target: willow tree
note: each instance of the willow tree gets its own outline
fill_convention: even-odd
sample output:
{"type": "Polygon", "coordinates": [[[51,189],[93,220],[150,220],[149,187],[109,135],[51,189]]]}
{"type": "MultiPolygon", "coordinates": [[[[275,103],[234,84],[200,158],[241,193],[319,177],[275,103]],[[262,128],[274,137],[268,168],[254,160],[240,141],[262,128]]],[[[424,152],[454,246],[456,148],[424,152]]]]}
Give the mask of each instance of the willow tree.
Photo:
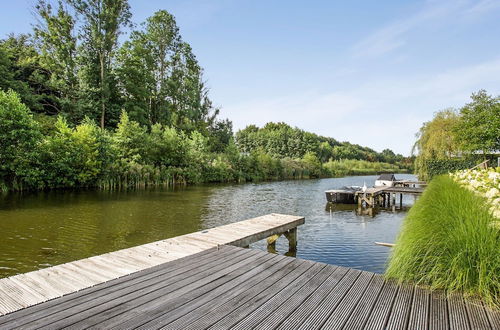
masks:
{"type": "Polygon", "coordinates": [[[459,143],[456,137],[455,132],[458,123],[460,119],[459,114],[453,109],[446,109],[436,113],[431,121],[424,123],[417,134],[417,140],[413,147],[412,153],[417,154],[416,161],[416,170],[419,175],[424,178],[427,176],[425,163],[431,160],[437,160],[448,159],[454,156],[458,156],[460,152],[459,143]]]}

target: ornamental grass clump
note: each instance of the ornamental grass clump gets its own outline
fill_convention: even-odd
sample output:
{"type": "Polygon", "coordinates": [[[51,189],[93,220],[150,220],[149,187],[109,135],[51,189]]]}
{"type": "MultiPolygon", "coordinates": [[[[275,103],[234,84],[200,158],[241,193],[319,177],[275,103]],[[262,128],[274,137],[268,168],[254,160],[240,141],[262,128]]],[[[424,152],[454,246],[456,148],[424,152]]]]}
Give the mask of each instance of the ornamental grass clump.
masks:
{"type": "Polygon", "coordinates": [[[500,308],[500,229],[490,224],[495,220],[489,210],[489,206],[485,198],[475,194],[454,181],[448,176],[439,176],[432,181],[424,193],[411,209],[406,218],[392,254],[386,276],[401,281],[409,281],[436,289],[445,289],[450,292],[460,290],[469,296],[478,296],[490,306],[500,308]]]}

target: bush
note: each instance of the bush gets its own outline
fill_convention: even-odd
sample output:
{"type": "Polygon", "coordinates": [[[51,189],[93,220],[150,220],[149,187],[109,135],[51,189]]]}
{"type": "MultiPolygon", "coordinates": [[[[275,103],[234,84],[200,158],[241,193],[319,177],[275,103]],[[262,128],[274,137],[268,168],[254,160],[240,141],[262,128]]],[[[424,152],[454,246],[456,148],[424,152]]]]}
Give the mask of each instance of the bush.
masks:
{"type": "Polygon", "coordinates": [[[489,212],[485,199],[462,187],[448,176],[439,176],[432,180],[422,196],[411,209],[404,221],[402,230],[398,238],[386,273],[386,277],[428,285],[434,289],[445,289],[451,291],[461,290],[468,295],[477,295],[490,305],[500,307],[500,282],[498,276],[500,272],[500,231],[494,224],[494,218],[489,212]]]}
{"type": "Polygon", "coordinates": [[[34,119],[30,111],[21,101],[18,94],[12,91],[5,92],[0,90],[0,175],[0,182],[3,190],[12,189],[17,184],[23,184],[15,181],[20,177],[27,174],[30,170],[30,160],[34,157],[33,152],[41,139],[41,135],[38,124],[34,119]]]}
{"type": "Polygon", "coordinates": [[[476,158],[471,158],[456,158],[434,159],[417,159],[416,167],[417,173],[420,179],[425,180],[429,180],[436,176],[470,168],[476,165],[480,161],[476,158]]]}

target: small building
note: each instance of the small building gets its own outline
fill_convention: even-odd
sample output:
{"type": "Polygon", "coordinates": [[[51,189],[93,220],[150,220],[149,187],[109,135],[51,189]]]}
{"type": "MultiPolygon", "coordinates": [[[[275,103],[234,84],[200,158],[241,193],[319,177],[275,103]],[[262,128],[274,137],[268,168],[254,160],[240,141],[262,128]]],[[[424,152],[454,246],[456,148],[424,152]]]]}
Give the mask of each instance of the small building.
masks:
{"type": "Polygon", "coordinates": [[[377,180],[375,182],[374,186],[377,187],[381,187],[386,186],[390,187],[394,186],[395,182],[399,181],[395,178],[394,174],[381,174],[377,180]]]}

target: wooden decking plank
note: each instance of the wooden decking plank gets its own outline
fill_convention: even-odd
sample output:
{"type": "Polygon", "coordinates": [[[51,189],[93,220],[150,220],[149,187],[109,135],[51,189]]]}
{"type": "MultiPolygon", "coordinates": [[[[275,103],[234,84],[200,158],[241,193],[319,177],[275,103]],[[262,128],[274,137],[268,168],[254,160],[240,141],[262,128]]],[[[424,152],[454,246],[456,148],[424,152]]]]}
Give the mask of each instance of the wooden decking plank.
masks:
{"type": "Polygon", "coordinates": [[[323,323],[322,328],[327,329],[338,329],[342,328],[354,310],[359,300],[363,295],[370,283],[374,275],[373,273],[366,272],[362,272],[354,284],[344,297],[340,303],[330,315],[327,320],[323,323]]]}
{"type": "Polygon", "coordinates": [[[384,284],[384,280],[383,276],[376,274],[372,279],[370,284],[364,294],[359,301],[356,307],[346,323],[342,329],[351,329],[353,330],[362,329],[370,314],[378,297],[378,296],[382,289],[384,284]]]}
{"type": "Polygon", "coordinates": [[[10,306],[20,306],[24,307],[29,306],[34,302],[44,299],[43,295],[33,290],[28,286],[21,282],[16,282],[14,276],[9,278],[5,278],[0,280],[0,292],[6,293],[1,296],[7,299],[6,303],[10,306]],[[16,303],[13,304],[8,300],[12,300],[16,303]]]}
{"type": "Polygon", "coordinates": [[[490,324],[493,329],[500,329],[500,310],[494,310],[490,308],[486,307],[485,306],[485,310],[490,324]]]}
{"type": "Polygon", "coordinates": [[[326,320],[330,314],[334,311],[337,306],[356,281],[362,272],[354,269],[349,269],[349,271],[335,287],[325,298],[313,311],[304,321],[299,327],[299,329],[319,329],[326,320]]]}
{"type": "Polygon", "coordinates": [[[321,286],[317,289],[315,294],[308,297],[301,306],[301,308],[294,311],[282,322],[278,329],[293,329],[298,327],[302,323],[304,319],[308,317],[320,303],[330,293],[347,273],[349,268],[337,267],[333,273],[329,276],[321,286]]]}
{"type": "Polygon", "coordinates": [[[297,278],[309,269],[313,265],[310,263],[302,260],[298,260],[290,264],[294,269],[276,281],[275,277],[271,280],[272,284],[265,287],[265,289],[260,289],[260,284],[244,292],[238,296],[204,314],[195,321],[189,324],[182,324],[177,321],[165,327],[167,329],[176,329],[180,324],[185,330],[192,329],[208,328],[233,312],[235,313],[242,312],[243,309],[254,301],[265,300],[286,287],[289,283],[297,278]]]}
{"type": "Polygon", "coordinates": [[[418,286],[416,286],[414,290],[413,301],[411,305],[411,309],[410,318],[408,324],[408,329],[428,329],[429,305],[429,291],[426,290],[418,286]]]}
{"type": "Polygon", "coordinates": [[[8,323],[14,328],[60,312],[84,303],[90,301],[97,303],[100,298],[104,296],[108,300],[116,296],[120,296],[133,291],[128,288],[139,286],[145,287],[160,282],[175,278],[177,276],[183,276],[195,267],[201,270],[207,267],[211,268],[211,263],[216,262],[234,254],[234,248],[225,247],[219,251],[214,250],[203,252],[187,259],[179,259],[164,265],[151,269],[146,270],[90,288],[60,298],[46,303],[30,307],[2,317],[0,317],[0,324],[8,323]]]}
{"type": "Polygon", "coordinates": [[[166,314],[170,314],[174,310],[188,304],[194,300],[212,300],[218,297],[247,279],[251,276],[263,271],[274,263],[274,256],[264,254],[256,253],[248,257],[226,276],[223,276],[205,285],[186,292],[184,288],[185,293],[181,292],[177,292],[172,297],[166,296],[159,296],[156,300],[152,300],[127,312],[127,316],[126,320],[119,315],[96,325],[96,328],[110,328],[114,327],[127,328],[136,328],[143,325],[151,320],[155,320],[166,314]]]}
{"type": "Polygon", "coordinates": [[[450,327],[452,329],[462,330],[471,329],[464,300],[462,293],[458,292],[454,292],[448,295],[448,308],[450,327]]]}
{"type": "Polygon", "coordinates": [[[280,323],[279,319],[287,315],[303,301],[322,284],[335,268],[329,267],[323,264],[318,263],[309,269],[301,281],[296,281],[269,299],[248,315],[230,327],[233,329],[250,329],[265,328],[263,329],[275,328],[272,324],[280,323]],[[261,323],[265,320],[267,324],[261,323]]]}
{"type": "Polygon", "coordinates": [[[393,280],[386,280],[382,289],[369,316],[367,321],[364,326],[364,328],[369,329],[384,329],[386,325],[388,319],[390,315],[393,304],[398,291],[398,287],[393,280]]]}
{"type": "Polygon", "coordinates": [[[299,288],[324,267],[324,265],[307,261],[304,262],[308,267],[306,271],[303,272],[297,277],[287,283],[279,283],[282,285],[274,285],[270,287],[268,292],[265,294],[252,299],[246,303],[227,314],[209,328],[210,329],[228,329],[233,327],[238,322],[268,301],[281,294],[281,292],[290,290],[292,291],[299,288]]]}
{"type": "Polygon", "coordinates": [[[393,304],[391,314],[388,320],[386,327],[388,329],[406,329],[408,325],[410,317],[410,314],[413,310],[412,306],[414,301],[415,286],[411,284],[402,283],[404,284],[400,284],[398,292],[393,304]]]}
{"type": "MultiPolygon", "coordinates": [[[[243,252],[237,250],[234,254],[224,260],[220,263],[211,265],[212,267],[192,275],[190,274],[185,278],[180,280],[176,277],[169,281],[163,281],[146,288],[142,287],[137,288],[138,290],[132,293],[127,293],[101,304],[96,304],[94,300],[85,304],[79,305],[72,309],[65,311],[59,315],[57,320],[53,317],[42,322],[42,328],[38,323],[36,327],[42,329],[50,329],[70,326],[76,328],[86,328],[95,325],[115,316],[123,313],[136,306],[154,299],[157,297],[168,294],[177,294],[177,290],[185,290],[193,285],[200,286],[228,273],[231,268],[236,264],[245,260],[249,255],[243,252]]],[[[193,273],[200,270],[193,267],[193,273]]]]}
{"type": "Polygon", "coordinates": [[[210,304],[212,307],[217,303],[221,304],[221,301],[226,301],[233,297],[237,291],[246,285],[254,285],[258,283],[257,276],[266,276],[263,274],[271,274],[288,262],[282,259],[276,258],[276,255],[264,255],[259,265],[248,265],[252,268],[249,270],[243,267],[231,274],[232,278],[216,288],[208,292],[200,291],[193,291],[172,301],[163,302],[157,308],[147,312],[147,318],[141,319],[140,317],[130,318],[124,322],[120,323],[119,327],[126,328],[133,328],[144,327],[148,329],[157,328],[172,322],[183,316],[196,310],[206,304],[210,304]]]}
{"type": "Polygon", "coordinates": [[[488,318],[481,302],[481,301],[474,297],[470,297],[472,298],[465,299],[465,304],[467,312],[472,329],[491,329],[488,318]]]}
{"type": "Polygon", "coordinates": [[[4,298],[0,302],[0,312],[9,313],[17,309],[22,308],[28,305],[25,301],[25,299],[30,299],[29,295],[29,291],[24,290],[16,286],[14,287],[17,292],[17,296],[21,298],[15,300],[12,296],[14,292],[5,287],[7,283],[3,283],[0,286],[0,294],[4,298]],[[28,297],[25,296],[28,295],[28,297]]]}
{"type": "MultiPolygon", "coordinates": [[[[255,323],[248,323],[240,322],[237,326],[242,329],[245,329],[245,324],[251,324],[253,329],[274,329],[282,323],[291,313],[297,309],[312,295],[317,294],[319,289],[338,267],[327,265],[313,278],[309,281],[297,292],[284,297],[285,298],[282,304],[276,308],[266,306],[267,303],[260,308],[268,308],[270,315],[264,318],[265,315],[254,313],[255,323]]],[[[284,290],[283,293],[288,292],[284,290]]]]}
{"type": "Polygon", "coordinates": [[[43,301],[49,300],[49,299],[60,296],[70,291],[70,289],[65,287],[64,289],[62,288],[53,287],[50,283],[43,283],[28,276],[26,275],[30,273],[26,274],[21,274],[9,279],[13,282],[16,282],[17,285],[25,285],[28,289],[32,290],[43,297],[43,301]]]}
{"type": "Polygon", "coordinates": [[[448,311],[447,307],[446,294],[441,290],[436,291],[432,291],[430,297],[429,320],[429,330],[445,330],[449,329],[449,322],[448,311]]]}
{"type": "MultiPolygon", "coordinates": [[[[260,273],[247,282],[241,285],[221,296],[222,299],[218,299],[204,303],[201,307],[196,307],[192,313],[186,313],[180,316],[176,315],[155,320],[140,327],[140,329],[144,329],[157,328],[157,325],[161,325],[163,328],[174,329],[184,328],[188,325],[201,319],[208,315],[210,316],[221,309],[225,309],[229,311],[233,308],[235,308],[264,291],[275,283],[281,280],[297,269],[303,262],[294,262],[289,258],[278,256],[276,265],[280,267],[271,267],[266,271],[260,273]]],[[[204,320],[203,323],[209,323],[204,320]]]]}

